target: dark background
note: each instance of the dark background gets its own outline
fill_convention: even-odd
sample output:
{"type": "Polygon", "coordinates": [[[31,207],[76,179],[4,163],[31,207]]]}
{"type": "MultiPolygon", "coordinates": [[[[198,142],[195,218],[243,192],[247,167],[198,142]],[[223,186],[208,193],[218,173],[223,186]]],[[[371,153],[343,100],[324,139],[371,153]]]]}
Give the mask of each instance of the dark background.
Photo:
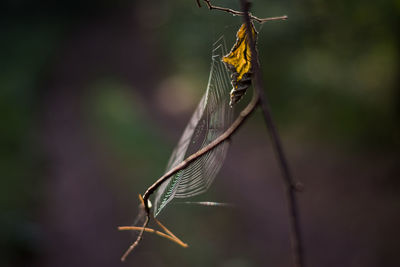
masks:
{"type": "MultiPolygon", "coordinates": [[[[117,225],[130,225],[137,214],[137,196],[162,174],[171,152],[207,84],[212,43],[224,33],[230,47],[242,18],[196,6],[195,0],[163,1],[81,1],[73,0],[47,1],[7,0],[0,3],[0,174],[0,266],[218,266],[229,267],[266,266],[291,266],[288,215],[280,173],[261,114],[257,111],[233,139],[225,164],[209,192],[197,199],[233,203],[236,208],[220,208],[170,205],[159,218],[191,247],[185,249],[158,237],[146,234],[142,243],[123,265],[118,259],[135,237],[132,233],[116,231],[117,225]]],[[[260,59],[268,96],[295,178],[304,183],[305,191],[298,195],[307,266],[399,266],[400,206],[399,156],[400,78],[399,1],[336,0],[266,1],[256,0],[252,10],[255,15],[261,17],[288,15],[290,20],[258,25],[260,59]]],[[[237,1],[214,1],[217,5],[239,8],[237,1]]],[[[250,97],[249,92],[238,107],[243,107],[250,97]]]]}

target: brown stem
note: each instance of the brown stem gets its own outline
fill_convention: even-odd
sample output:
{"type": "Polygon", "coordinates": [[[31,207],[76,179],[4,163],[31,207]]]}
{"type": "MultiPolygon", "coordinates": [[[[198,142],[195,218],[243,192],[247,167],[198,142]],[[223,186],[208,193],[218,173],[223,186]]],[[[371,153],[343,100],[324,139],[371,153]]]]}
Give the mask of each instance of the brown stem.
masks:
{"type": "Polygon", "coordinates": [[[125,261],[127,256],[132,252],[134,248],[138,245],[141,240],[143,236],[143,234],[146,230],[148,228],[146,228],[150,220],[149,212],[146,217],[146,219],[137,238],[133,244],[128,248],[121,258],[122,263],[123,262],[125,261]]]}
{"type": "MultiPolygon", "coordinates": [[[[238,11],[228,8],[223,7],[215,6],[211,4],[210,0],[203,0],[206,4],[210,11],[211,10],[217,10],[229,13],[235,16],[244,16],[245,14],[244,12],[238,11]]],[[[249,18],[252,20],[256,21],[261,24],[265,23],[264,22],[276,20],[286,20],[288,17],[286,15],[282,16],[266,18],[259,18],[249,13],[248,14],[249,18]]],[[[200,4],[199,0],[196,0],[199,7],[201,7],[200,4]]]]}
{"type": "MultiPolygon", "coordinates": [[[[252,51],[252,63],[255,68],[255,75],[258,86],[255,86],[253,97],[249,104],[242,110],[238,117],[227,130],[212,142],[187,158],[178,165],[166,173],[148,188],[144,194],[142,202],[144,206],[146,214],[146,219],[136,240],[128,249],[121,258],[123,262],[129,254],[139,243],[142,238],[144,231],[150,231],[146,228],[150,220],[150,208],[148,204],[149,203],[148,199],[160,185],[173,175],[188,166],[192,162],[201,156],[210,151],[231,137],[239,128],[260,103],[259,93],[263,91],[260,80],[259,74],[258,58],[252,37],[250,33],[250,39],[252,51]]],[[[247,26],[247,31],[250,32],[250,19],[254,20],[260,23],[264,23],[266,21],[287,19],[287,16],[278,17],[261,19],[254,16],[248,13],[248,9],[241,12],[226,8],[211,5],[210,0],[204,0],[210,10],[213,9],[219,10],[236,15],[244,16],[247,26]]],[[[280,155],[284,155],[280,145],[279,141],[277,147],[281,151],[280,155]]],[[[279,140],[279,139],[275,129],[274,141],[279,140]]],[[[287,174],[290,175],[288,171],[287,164],[285,164],[287,170],[287,174]]],[[[200,2],[197,0],[198,4],[200,8],[200,2]]],[[[297,215],[295,214],[294,218],[296,219],[297,215]]],[[[265,98],[263,102],[267,102],[265,98]]],[[[269,113],[269,109],[265,110],[269,113]]],[[[299,267],[303,267],[300,263],[299,267]]],[[[285,158],[283,157],[284,161],[286,162],[285,158]]],[[[174,235],[172,238],[176,238],[174,235]]],[[[272,119],[270,121],[272,124],[272,119]]],[[[267,122],[269,126],[271,125],[267,122]]]]}
{"type": "Polygon", "coordinates": [[[263,82],[261,76],[261,72],[258,59],[258,54],[251,31],[249,10],[250,4],[247,0],[241,0],[242,8],[244,15],[244,20],[246,24],[247,35],[249,36],[252,58],[253,73],[254,73],[255,88],[258,93],[263,116],[270,133],[275,152],[279,161],[285,187],[289,213],[290,213],[291,239],[293,258],[293,263],[295,267],[304,267],[304,259],[302,241],[299,218],[298,205],[296,194],[296,185],[291,174],[285,154],[281,144],[277,129],[273,121],[268,100],[264,92],[263,82]]]}
{"type": "MultiPolygon", "coordinates": [[[[150,208],[148,205],[149,201],[148,200],[152,193],[164,182],[173,175],[181,170],[185,168],[192,162],[204,154],[210,151],[216,147],[221,144],[233,135],[239,128],[248,117],[255,109],[257,107],[259,98],[257,93],[255,90],[252,99],[248,105],[241,111],[238,117],[225,132],[212,142],[187,158],[178,165],[165,174],[161,177],[147,189],[143,196],[143,198],[139,197],[141,201],[144,206],[146,214],[146,219],[137,238],[133,244],[126,251],[121,258],[121,261],[125,261],[126,257],[128,256],[139,243],[142,238],[144,232],[147,231],[147,226],[150,220],[150,208]]],[[[179,239],[171,233],[174,238],[179,239]]],[[[163,229],[165,227],[160,225],[163,229]]]]}
{"type": "Polygon", "coordinates": [[[154,219],[156,222],[165,232],[166,233],[173,238],[174,238],[177,243],[186,248],[187,246],[188,248],[188,245],[182,241],[177,237],[167,228],[158,220],[155,217],[154,219]]]}
{"type": "Polygon", "coordinates": [[[253,97],[249,104],[241,111],[238,117],[227,130],[212,142],[187,158],[178,165],[166,173],[161,177],[152,185],[147,189],[143,196],[146,212],[149,212],[148,201],[147,201],[152,193],[164,182],[170,177],[179,171],[187,167],[190,163],[198,158],[204,154],[210,151],[225,141],[233,135],[248,117],[254,110],[257,106],[259,98],[258,93],[254,91],[253,97]]]}
{"type": "Polygon", "coordinates": [[[201,8],[200,0],[196,0],[196,2],[199,8],[201,8]]]}
{"type": "MultiPolygon", "coordinates": [[[[170,240],[185,248],[189,246],[188,245],[180,240],[175,238],[174,236],[171,236],[165,233],[149,228],[145,228],[145,232],[153,233],[159,236],[170,240]]],[[[143,229],[143,227],[133,226],[122,226],[118,227],[118,230],[122,231],[126,230],[131,231],[142,231],[143,229]]]]}

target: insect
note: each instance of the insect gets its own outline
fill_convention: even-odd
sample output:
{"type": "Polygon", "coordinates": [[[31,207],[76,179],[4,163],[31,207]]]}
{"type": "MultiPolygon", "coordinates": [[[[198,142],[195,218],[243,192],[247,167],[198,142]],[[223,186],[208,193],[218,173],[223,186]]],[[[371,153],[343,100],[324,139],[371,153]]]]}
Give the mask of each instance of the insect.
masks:
{"type": "MultiPolygon", "coordinates": [[[[232,106],[238,102],[243,96],[251,84],[252,72],[252,56],[250,44],[250,40],[246,30],[246,24],[242,24],[238,31],[236,35],[237,39],[229,54],[225,55],[222,60],[223,60],[231,72],[231,82],[233,87],[230,93],[230,106],[232,106]]],[[[250,23],[251,28],[251,32],[254,41],[256,42],[257,34],[258,34],[254,27],[253,23],[250,23]]]]}
{"type": "MultiPolygon", "coordinates": [[[[222,165],[226,155],[229,143],[225,140],[224,142],[193,160],[187,167],[182,169],[167,179],[157,181],[148,188],[142,199],[140,195],[142,213],[139,216],[139,220],[146,219],[142,227],[134,226],[120,227],[119,230],[129,230],[140,231],[138,238],[123,255],[122,260],[136,247],[145,231],[154,233],[165,238],[167,238],[185,247],[187,245],[180,240],[161,224],[156,218],[167,206],[174,198],[188,198],[205,192],[211,185],[222,165]],[[151,217],[165,232],[157,231],[147,227],[151,217]],[[148,198],[154,192],[154,207],[148,198]]],[[[230,84],[229,72],[226,66],[222,60],[223,55],[227,53],[225,47],[223,38],[220,38],[213,46],[211,68],[207,88],[170,158],[166,170],[167,173],[180,164],[189,156],[195,153],[215,140],[232,124],[234,111],[228,104],[230,84]]]]}

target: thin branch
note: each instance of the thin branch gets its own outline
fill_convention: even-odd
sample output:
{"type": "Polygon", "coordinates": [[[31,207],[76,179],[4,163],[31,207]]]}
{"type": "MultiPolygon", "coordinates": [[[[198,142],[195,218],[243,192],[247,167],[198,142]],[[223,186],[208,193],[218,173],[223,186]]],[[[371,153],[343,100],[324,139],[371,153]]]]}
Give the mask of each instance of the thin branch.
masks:
{"type": "Polygon", "coordinates": [[[261,72],[258,59],[258,53],[252,36],[250,23],[251,15],[248,14],[250,3],[246,0],[241,0],[242,8],[244,14],[244,20],[247,27],[247,35],[249,36],[252,58],[252,63],[255,83],[254,86],[260,98],[260,103],[265,122],[269,130],[274,148],[278,158],[283,177],[290,216],[291,234],[291,239],[293,255],[293,262],[295,267],[304,267],[304,260],[302,238],[298,212],[298,205],[296,195],[297,187],[292,177],[284,151],[281,144],[277,129],[273,121],[268,100],[264,93],[263,82],[261,76],[261,72]]]}
{"type": "Polygon", "coordinates": [[[200,0],[196,0],[196,2],[199,8],[201,8],[200,0]]]}
{"type": "MultiPolygon", "coordinates": [[[[223,7],[215,6],[211,4],[210,0],[203,0],[206,4],[210,11],[211,10],[217,10],[229,13],[233,15],[234,16],[244,16],[245,14],[244,12],[238,11],[228,8],[223,7]]],[[[266,18],[259,18],[249,13],[248,15],[250,19],[256,21],[261,24],[262,24],[268,21],[281,20],[286,20],[288,17],[286,15],[282,16],[266,18]]],[[[198,0],[196,0],[197,3],[200,8],[200,1],[198,0]]]]}
{"type": "Polygon", "coordinates": [[[239,128],[248,117],[254,110],[257,106],[259,98],[258,94],[255,90],[252,99],[249,103],[240,113],[238,117],[231,125],[227,130],[212,142],[198,151],[191,155],[183,161],[178,165],[166,173],[161,177],[152,185],[147,189],[143,196],[145,207],[146,212],[149,213],[148,200],[151,194],[164,182],[170,177],[181,170],[185,168],[192,162],[201,156],[210,151],[216,147],[221,144],[233,135],[239,128]]]}
{"type": "MultiPolygon", "coordinates": [[[[201,156],[217,147],[232,136],[239,128],[249,116],[255,109],[257,107],[259,98],[258,94],[255,90],[252,99],[249,103],[240,113],[238,117],[231,125],[227,130],[212,142],[187,158],[178,165],[165,174],[161,177],[147,189],[143,196],[143,198],[139,196],[141,203],[144,207],[146,214],[146,220],[141,228],[139,227],[141,230],[137,238],[133,244],[126,251],[121,258],[121,261],[125,261],[126,258],[140,242],[142,238],[145,231],[148,231],[147,226],[150,220],[150,209],[148,200],[152,193],[164,182],[173,175],[181,170],[185,168],[192,162],[201,156]]],[[[160,224],[159,224],[165,231],[166,228],[160,224]]],[[[168,231],[174,237],[180,241],[178,238],[168,231]]]]}
{"type": "Polygon", "coordinates": [[[138,245],[142,238],[144,233],[147,229],[148,228],[146,228],[150,220],[150,216],[147,212],[146,219],[137,238],[133,244],[128,248],[121,258],[122,263],[123,262],[125,261],[127,256],[132,252],[134,248],[138,245]]]}
{"type": "Polygon", "coordinates": [[[175,239],[177,243],[181,245],[181,246],[186,248],[187,246],[188,248],[188,244],[187,244],[182,241],[177,237],[168,229],[158,220],[155,217],[154,219],[159,226],[170,236],[175,239]]]}
{"type": "MultiPolygon", "coordinates": [[[[178,165],[166,173],[148,188],[141,199],[143,205],[146,213],[146,219],[142,227],[133,227],[132,230],[141,230],[136,240],[128,249],[121,258],[123,262],[128,255],[139,243],[142,238],[144,231],[148,232],[154,229],[147,229],[147,227],[151,217],[149,203],[149,198],[160,185],[173,175],[185,168],[192,162],[201,156],[217,147],[233,135],[245,121],[258,105],[260,100],[259,93],[263,91],[261,86],[258,62],[258,58],[255,47],[254,41],[249,33],[252,51],[252,63],[255,68],[256,80],[258,85],[255,88],[252,99],[248,105],[242,110],[238,117],[227,130],[212,142],[187,158],[178,165]]],[[[248,33],[250,28],[250,19],[254,20],[260,23],[263,23],[267,21],[287,19],[287,16],[261,19],[254,16],[248,13],[248,9],[241,12],[226,8],[211,5],[210,0],[204,0],[210,10],[214,9],[245,17],[248,33]]],[[[171,233],[172,235],[166,235],[175,241],[180,240],[171,233]]],[[[196,0],[196,1],[200,8],[200,1],[196,0]]],[[[278,137],[276,132],[273,139],[278,137]]],[[[277,147],[281,150],[279,142],[277,147]]],[[[293,219],[297,219],[296,213],[293,219]]],[[[286,167],[288,171],[287,165],[281,165],[286,167]]],[[[303,267],[300,263],[299,267],[303,267]]],[[[286,173],[290,175],[289,171],[286,173]]],[[[283,150],[281,154],[283,155],[283,150]]]]}
{"type": "MultiPolygon", "coordinates": [[[[188,247],[188,245],[180,240],[179,239],[175,239],[174,237],[162,232],[149,228],[145,228],[145,232],[153,233],[159,236],[167,239],[174,242],[183,247],[188,247]]],[[[143,229],[143,227],[133,226],[122,226],[118,227],[118,230],[122,231],[126,230],[131,231],[142,231],[143,229]]]]}
{"type": "MultiPolygon", "coordinates": [[[[118,230],[131,230],[140,231],[138,236],[134,243],[128,248],[121,258],[121,261],[125,261],[126,257],[132,252],[139,243],[141,240],[144,233],[145,232],[155,233],[156,234],[160,236],[168,239],[176,243],[185,248],[189,246],[177,237],[169,230],[158,220],[156,218],[152,217],[156,222],[165,232],[165,233],[149,228],[146,227],[149,223],[151,217],[150,213],[146,213],[146,220],[143,225],[142,227],[134,226],[124,226],[118,227],[118,230]]],[[[139,195],[139,197],[142,206],[144,205],[144,201],[141,195],[139,195]]]]}

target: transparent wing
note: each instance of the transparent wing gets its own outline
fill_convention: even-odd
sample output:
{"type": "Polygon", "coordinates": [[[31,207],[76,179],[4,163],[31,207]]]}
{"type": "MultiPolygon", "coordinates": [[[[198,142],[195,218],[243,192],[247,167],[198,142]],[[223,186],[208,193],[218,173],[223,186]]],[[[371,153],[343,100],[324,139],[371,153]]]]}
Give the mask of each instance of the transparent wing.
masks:
{"type": "MultiPolygon", "coordinates": [[[[171,156],[166,171],[170,170],[180,163],[187,157],[196,152],[213,141],[219,136],[231,125],[233,118],[233,110],[229,105],[230,77],[225,65],[222,61],[222,57],[226,54],[224,39],[220,38],[213,46],[212,60],[210,74],[207,89],[199,104],[185,129],[183,134],[171,156]]],[[[154,216],[157,216],[166,205],[174,198],[184,198],[194,196],[205,192],[209,187],[213,181],[221,167],[225,158],[229,143],[225,142],[216,148],[193,161],[189,166],[172,176],[159,187],[155,195],[154,210],[154,216]]]]}

